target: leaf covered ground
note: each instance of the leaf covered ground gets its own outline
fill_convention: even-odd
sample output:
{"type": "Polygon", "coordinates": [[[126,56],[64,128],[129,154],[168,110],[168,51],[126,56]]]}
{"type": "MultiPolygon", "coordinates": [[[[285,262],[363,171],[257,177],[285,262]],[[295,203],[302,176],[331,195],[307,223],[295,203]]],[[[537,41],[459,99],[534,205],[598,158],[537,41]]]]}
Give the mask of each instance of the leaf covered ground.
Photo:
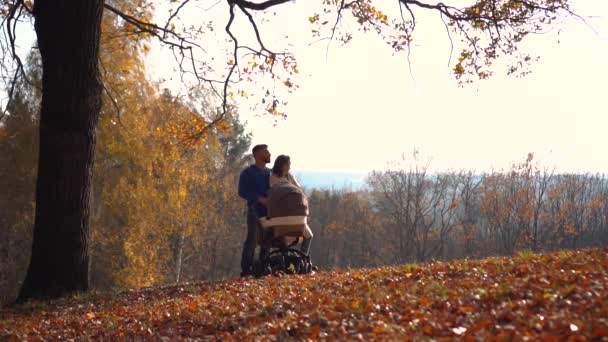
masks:
{"type": "Polygon", "coordinates": [[[34,302],[0,310],[0,340],[65,340],[74,339],[133,340],[178,340],[182,339],[229,340],[337,339],[418,340],[480,340],[608,341],[608,248],[541,254],[523,253],[511,258],[492,258],[470,261],[444,262],[345,271],[321,272],[311,275],[240,279],[215,283],[199,283],[129,291],[113,294],[92,294],[47,302],[34,302]]]}

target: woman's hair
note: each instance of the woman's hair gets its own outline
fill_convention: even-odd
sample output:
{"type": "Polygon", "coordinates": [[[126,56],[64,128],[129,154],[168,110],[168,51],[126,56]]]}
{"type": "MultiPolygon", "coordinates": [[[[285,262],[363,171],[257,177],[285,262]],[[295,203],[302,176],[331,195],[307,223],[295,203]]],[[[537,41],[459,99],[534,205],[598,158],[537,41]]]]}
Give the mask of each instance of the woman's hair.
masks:
{"type": "Polygon", "coordinates": [[[272,170],[272,172],[276,175],[280,177],[284,176],[283,173],[283,166],[289,163],[290,161],[290,157],[286,155],[279,155],[275,160],[272,170]]]}

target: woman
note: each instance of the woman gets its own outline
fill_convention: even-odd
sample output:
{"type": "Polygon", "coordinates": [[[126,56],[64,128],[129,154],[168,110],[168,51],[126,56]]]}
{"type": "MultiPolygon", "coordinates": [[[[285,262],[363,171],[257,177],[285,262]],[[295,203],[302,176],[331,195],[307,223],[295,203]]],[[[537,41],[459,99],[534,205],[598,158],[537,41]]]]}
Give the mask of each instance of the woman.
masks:
{"type": "MultiPolygon", "coordinates": [[[[302,194],[306,208],[308,207],[308,203],[305,197],[302,186],[297,182],[290,172],[290,157],[286,155],[281,155],[276,158],[269,178],[270,188],[272,189],[274,185],[289,183],[299,188],[302,194]]],[[[306,221],[306,217],[304,215],[304,239],[302,242],[300,249],[304,254],[308,255],[310,251],[310,247],[313,234],[306,221]]],[[[272,190],[269,196],[272,197],[272,190]]],[[[277,187],[275,190],[281,191],[277,187]]]]}
{"type": "Polygon", "coordinates": [[[286,155],[279,155],[275,160],[274,166],[273,166],[269,181],[271,189],[275,184],[290,183],[296,186],[302,190],[302,187],[295,179],[290,172],[290,157],[286,155]]]}

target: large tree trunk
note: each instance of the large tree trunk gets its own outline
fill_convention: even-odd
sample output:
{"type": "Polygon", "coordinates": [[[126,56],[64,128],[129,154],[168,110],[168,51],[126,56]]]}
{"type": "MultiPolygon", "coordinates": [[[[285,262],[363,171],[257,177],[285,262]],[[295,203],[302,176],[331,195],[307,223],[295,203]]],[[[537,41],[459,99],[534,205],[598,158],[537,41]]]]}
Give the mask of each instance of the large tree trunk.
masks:
{"type": "Polygon", "coordinates": [[[89,200],[96,136],[96,126],[101,106],[101,84],[98,69],[98,60],[103,0],[36,0],[34,7],[35,27],[43,66],[42,97],[40,120],[40,143],[36,200],[36,209],[31,260],[24,283],[19,294],[18,301],[34,298],[51,298],[88,289],[88,262],[89,200]]]}

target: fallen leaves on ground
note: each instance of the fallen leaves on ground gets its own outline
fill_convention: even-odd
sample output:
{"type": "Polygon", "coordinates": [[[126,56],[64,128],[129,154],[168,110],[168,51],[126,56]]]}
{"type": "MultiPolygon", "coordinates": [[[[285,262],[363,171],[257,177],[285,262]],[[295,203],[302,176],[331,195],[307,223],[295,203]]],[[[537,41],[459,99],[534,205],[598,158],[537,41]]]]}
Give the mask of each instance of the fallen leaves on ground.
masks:
{"type": "Polygon", "coordinates": [[[608,248],[537,254],[526,253],[517,257],[432,263],[345,271],[321,272],[310,275],[239,279],[215,283],[195,283],[122,292],[118,294],[93,294],[46,302],[33,302],[0,311],[0,340],[48,339],[52,340],[83,339],[123,340],[128,339],[170,340],[189,339],[222,340],[340,339],[421,340],[527,340],[608,341],[608,248]]]}

